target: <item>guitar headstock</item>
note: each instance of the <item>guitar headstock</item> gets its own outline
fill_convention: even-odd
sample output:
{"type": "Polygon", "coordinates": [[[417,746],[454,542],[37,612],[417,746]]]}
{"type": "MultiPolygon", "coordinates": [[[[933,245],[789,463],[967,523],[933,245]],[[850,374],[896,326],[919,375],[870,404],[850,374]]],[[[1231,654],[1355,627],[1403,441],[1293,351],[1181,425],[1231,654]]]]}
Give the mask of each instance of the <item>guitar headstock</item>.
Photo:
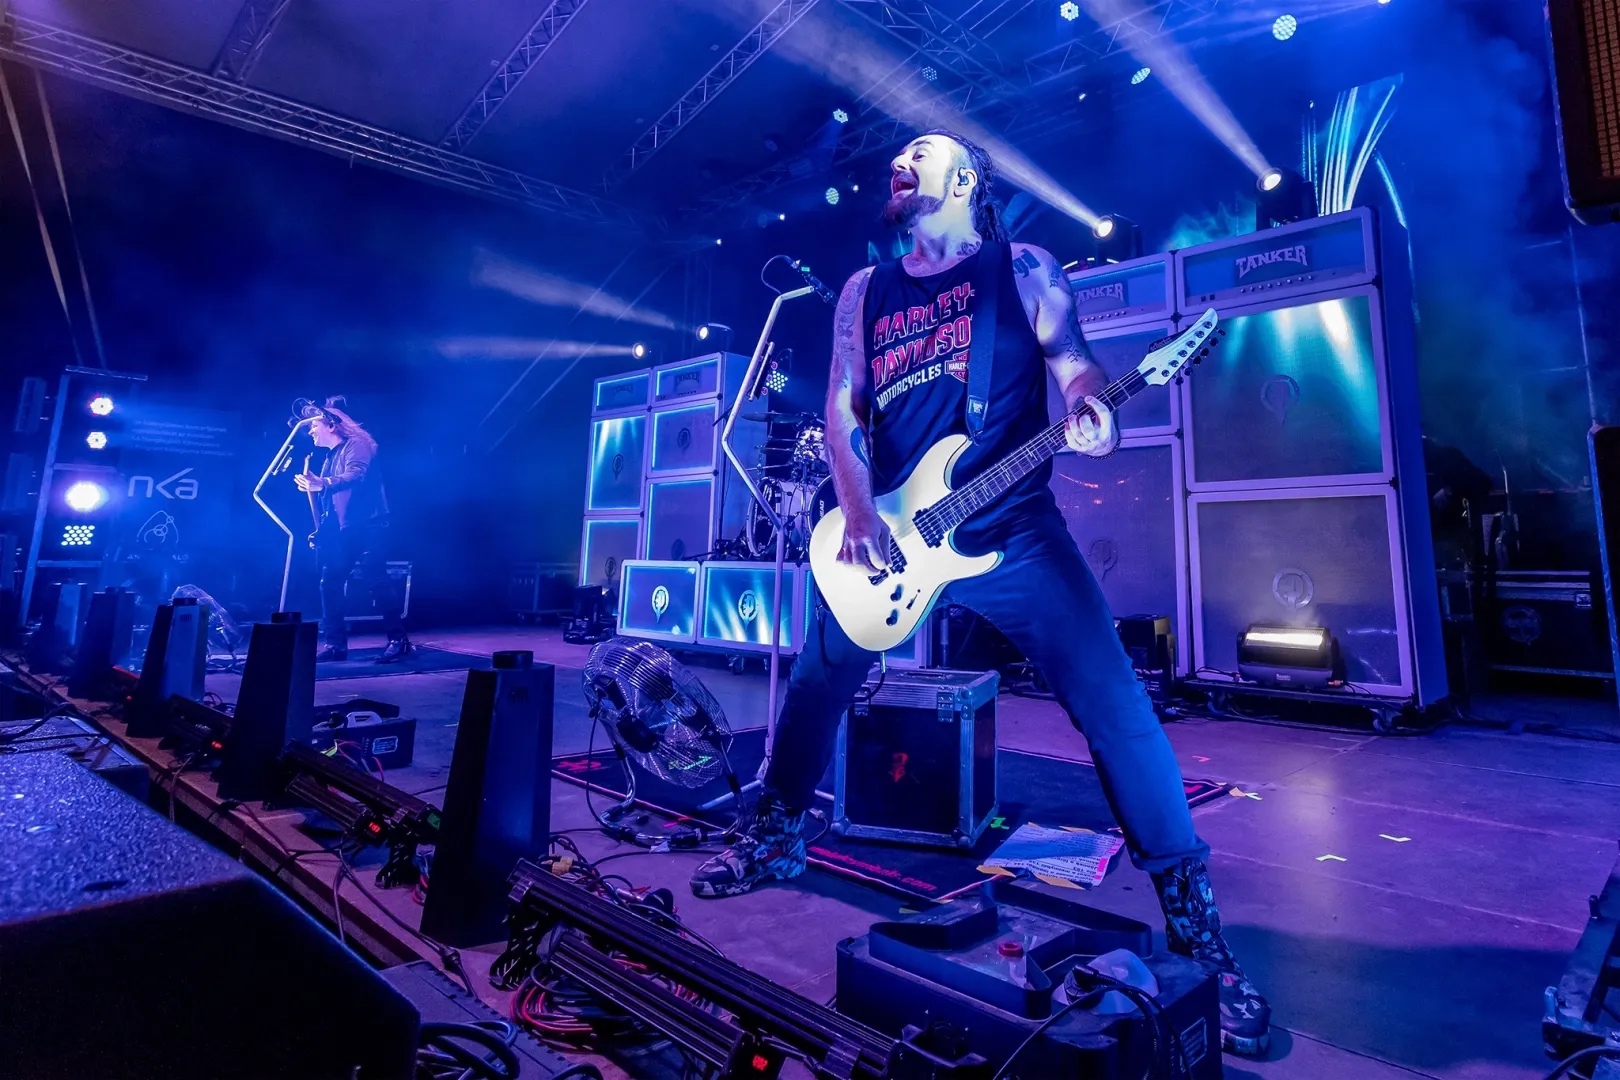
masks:
{"type": "Polygon", "coordinates": [[[1149,385],[1165,385],[1173,380],[1179,382],[1190,365],[1197,364],[1221,341],[1227,331],[1219,325],[1219,318],[1214,309],[1208,309],[1191,327],[1177,335],[1155,343],[1137,369],[1149,385]]]}

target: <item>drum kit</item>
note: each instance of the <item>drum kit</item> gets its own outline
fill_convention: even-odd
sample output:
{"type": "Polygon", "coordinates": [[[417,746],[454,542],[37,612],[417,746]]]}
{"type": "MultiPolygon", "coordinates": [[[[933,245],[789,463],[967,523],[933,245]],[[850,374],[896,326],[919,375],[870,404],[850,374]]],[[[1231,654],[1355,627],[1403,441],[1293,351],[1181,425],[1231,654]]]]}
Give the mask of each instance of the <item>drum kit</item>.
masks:
{"type": "MultiPolygon", "coordinates": [[[[761,491],[771,503],[785,527],[786,562],[793,563],[806,560],[810,533],[820,516],[818,509],[835,504],[824,424],[817,415],[806,413],[773,413],[768,420],[766,437],[760,446],[757,468],[761,491]]],[[[755,501],[750,507],[740,546],[751,559],[775,559],[777,531],[766,510],[755,501]]]]}

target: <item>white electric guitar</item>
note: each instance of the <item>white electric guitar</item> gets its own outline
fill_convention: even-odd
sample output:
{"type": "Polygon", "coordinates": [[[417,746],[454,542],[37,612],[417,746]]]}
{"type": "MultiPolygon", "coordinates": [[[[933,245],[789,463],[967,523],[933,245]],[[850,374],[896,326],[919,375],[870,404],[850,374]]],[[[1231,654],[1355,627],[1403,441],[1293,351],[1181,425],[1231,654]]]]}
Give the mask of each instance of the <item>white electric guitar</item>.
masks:
{"type": "MultiPolygon", "coordinates": [[[[981,576],[1000,564],[1000,552],[972,558],[957,553],[952,542],[956,528],[1066,446],[1066,421],[1089,407],[1083,404],[987,469],[959,490],[951,490],[950,479],[956,460],[971,443],[966,435],[951,436],[934,443],[900,488],[875,498],[877,511],[891,531],[887,570],[875,572],[863,565],[839,561],[845,526],[844,512],[836,506],[826,510],[812,532],[808,550],[815,582],[848,637],[858,646],[879,653],[903,643],[925,619],[944,587],[954,581],[981,576]]],[[[1186,366],[1197,363],[1219,341],[1218,317],[1212,308],[1191,328],[1150,352],[1139,366],[1095,395],[1113,410],[1147,388],[1179,380],[1186,366]]]]}

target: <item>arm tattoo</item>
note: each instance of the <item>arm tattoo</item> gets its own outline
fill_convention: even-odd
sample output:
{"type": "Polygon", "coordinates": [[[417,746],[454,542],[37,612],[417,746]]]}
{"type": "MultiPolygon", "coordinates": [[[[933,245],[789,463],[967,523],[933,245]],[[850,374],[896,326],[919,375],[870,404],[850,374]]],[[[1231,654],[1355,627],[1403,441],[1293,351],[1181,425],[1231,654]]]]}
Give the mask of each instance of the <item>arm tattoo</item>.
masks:
{"type": "Polygon", "coordinates": [[[865,431],[858,427],[851,432],[850,443],[857,460],[864,466],[870,469],[871,465],[869,447],[869,440],[865,431]]]}
{"type": "Polygon", "coordinates": [[[1058,260],[1054,257],[1048,268],[1048,282],[1050,287],[1055,290],[1060,288],[1066,291],[1070,291],[1068,280],[1058,260]]]}
{"type": "Polygon", "coordinates": [[[1026,250],[1013,261],[1013,267],[1019,276],[1026,277],[1041,264],[1032,252],[1026,250]]]}

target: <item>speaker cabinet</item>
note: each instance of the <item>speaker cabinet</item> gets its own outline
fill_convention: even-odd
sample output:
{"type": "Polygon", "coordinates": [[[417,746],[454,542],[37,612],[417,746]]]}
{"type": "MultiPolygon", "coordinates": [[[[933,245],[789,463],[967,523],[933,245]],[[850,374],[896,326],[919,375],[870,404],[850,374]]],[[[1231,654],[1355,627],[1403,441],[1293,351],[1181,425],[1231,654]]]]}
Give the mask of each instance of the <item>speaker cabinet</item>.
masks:
{"type": "Polygon", "coordinates": [[[88,613],[92,587],[82,582],[51,582],[39,592],[40,622],[28,650],[31,665],[41,670],[61,671],[80,643],[83,629],[88,613]]]}
{"type": "Polygon", "coordinates": [[[0,952],[7,973],[0,983],[0,1075],[41,1080],[142,1080],[159,1075],[177,1080],[254,1080],[268,1076],[339,1080],[360,1076],[406,1080],[414,1075],[417,1010],[380,975],[261,878],[60,753],[31,753],[0,756],[0,833],[6,835],[5,873],[9,886],[0,902],[0,952]]]}
{"type": "Polygon", "coordinates": [[[221,798],[240,801],[261,800],[273,796],[284,786],[284,777],[278,777],[277,759],[289,741],[308,745],[312,736],[318,624],[303,621],[299,612],[275,613],[270,622],[253,626],[236,707],[217,773],[221,798]]]}
{"type": "Polygon", "coordinates": [[[1396,496],[1388,486],[1194,495],[1190,501],[1194,625],[1193,663],[1204,676],[1237,672],[1237,637],[1250,625],[1326,627],[1339,642],[1348,681],[1373,694],[1404,697],[1416,692],[1406,581],[1400,544],[1396,496]]]}
{"type": "Polygon", "coordinates": [[[653,437],[648,473],[652,476],[713,471],[719,463],[720,404],[717,400],[689,406],[655,409],[652,413],[653,437]]]}
{"type": "Polygon", "coordinates": [[[1072,453],[1060,453],[1054,460],[1052,490],[1072,534],[1115,615],[1168,615],[1177,644],[1173,665],[1179,675],[1188,671],[1189,651],[1186,628],[1188,606],[1186,529],[1179,441],[1171,436],[1128,441],[1111,458],[1095,459],[1072,453]]]}
{"type": "Polygon", "coordinates": [[[692,562],[653,562],[632,559],[623,565],[619,596],[618,631],[626,636],[688,644],[695,641],[699,599],[699,564],[692,562]]]}
{"type": "Polygon", "coordinates": [[[645,467],[647,413],[639,412],[632,415],[596,419],[592,423],[592,439],[589,462],[586,510],[592,513],[641,510],[645,467]]]}
{"type": "Polygon", "coordinates": [[[579,585],[617,587],[624,562],[640,557],[642,524],[639,518],[587,518],[584,523],[579,585]]]}
{"type": "Polygon", "coordinates": [[[646,538],[644,557],[653,560],[682,560],[711,552],[717,530],[716,479],[713,475],[689,479],[656,481],[649,484],[646,538]]]}
{"type": "MultiPolygon", "coordinates": [[[[702,616],[699,626],[699,640],[701,644],[728,651],[741,652],[769,652],[771,647],[770,621],[774,603],[775,563],[735,562],[708,562],[703,565],[702,616]]],[[[806,602],[799,568],[789,565],[784,568],[781,584],[782,593],[778,636],[782,653],[796,653],[803,643],[794,628],[804,626],[804,614],[795,607],[806,602]]]]}
{"type": "Polygon", "coordinates": [[[111,674],[111,668],[127,664],[131,646],[134,605],[134,594],[122,588],[110,587],[91,596],[89,613],[69,685],[70,693],[76,697],[99,697],[111,674]]]}
{"type": "Polygon", "coordinates": [[[1382,318],[1377,291],[1369,286],[1336,298],[1288,302],[1285,306],[1241,307],[1220,314],[1226,337],[1186,380],[1188,486],[1193,491],[1386,482],[1394,475],[1394,454],[1390,435],[1382,318]]]}
{"type": "Polygon", "coordinates": [[[1548,0],[1546,8],[1549,24],[1559,136],[1568,207],[1578,220],[1588,225],[1620,221],[1620,0],[1548,0]]]}
{"type": "Polygon", "coordinates": [[[495,653],[492,670],[469,670],[444,803],[439,842],[435,851],[421,926],[424,934],[455,947],[489,944],[506,938],[507,880],[518,860],[546,850],[549,843],[550,783],[555,675],[552,665],[534,663],[531,651],[495,653]]]}

